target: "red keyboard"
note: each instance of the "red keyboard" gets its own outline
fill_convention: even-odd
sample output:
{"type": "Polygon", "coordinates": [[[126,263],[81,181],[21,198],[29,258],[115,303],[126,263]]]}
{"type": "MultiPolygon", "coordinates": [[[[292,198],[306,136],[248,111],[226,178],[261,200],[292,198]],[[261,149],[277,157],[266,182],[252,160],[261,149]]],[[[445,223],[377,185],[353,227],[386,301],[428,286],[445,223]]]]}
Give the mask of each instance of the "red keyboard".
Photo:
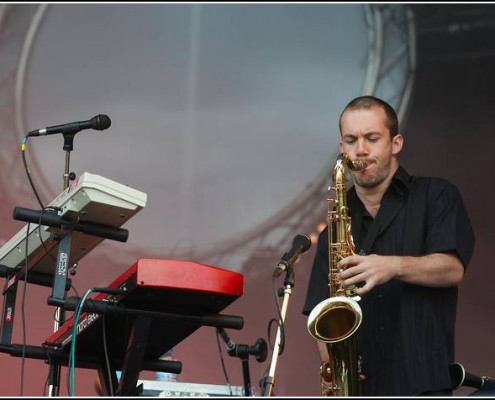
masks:
{"type": "MultiPolygon", "coordinates": [[[[101,293],[92,298],[96,301],[115,301],[119,307],[183,315],[201,316],[217,314],[243,294],[244,276],[238,273],[212,266],[189,261],[142,258],[132,265],[109,285],[108,288],[125,289],[125,294],[115,296],[101,293]]],[[[78,321],[77,348],[76,353],[89,356],[102,354],[103,334],[102,318],[105,318],[105,328],[109,355],[119,357],[125,354],[132,318],[120,315],[107,314],[103,316],[95,313],[82,312],[78,321]]],[[[198,329],[201,325],[166,319],[153,319],[146,350],[146,359],[156,359],[198,329]]],[[[74,319],[70,318],[46,340],[46,344],[59,348],[66,348],[72,340],[74,319]]]]}

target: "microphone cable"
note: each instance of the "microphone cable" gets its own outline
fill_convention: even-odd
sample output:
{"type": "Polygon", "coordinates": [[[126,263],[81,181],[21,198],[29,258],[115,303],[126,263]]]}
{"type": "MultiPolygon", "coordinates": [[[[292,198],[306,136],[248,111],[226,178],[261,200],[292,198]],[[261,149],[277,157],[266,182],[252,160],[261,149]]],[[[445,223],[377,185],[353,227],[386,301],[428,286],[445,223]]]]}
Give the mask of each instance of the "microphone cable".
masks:
{"type": "Polygon", "coordinates": [[[216,329],[215,328],[216,336],[215,334],[216,338],[220,359],[223,373],[226,380],[226,383],[228,387],[230,392],[230,396],[233,396],[232,389],[229,377],[226,369],[225,362],[221,348],[220,340],[219,338],[220,334],[218,330],[216,329]]]}
{"type": "Polygon", "coordinates": [[[105,359],[105,364],[106,370],[108,377],[108,381],[110,382],[109,387],[110,392],[109,396],[113,397],[114,396],[112,380],[112,376],[110,368],[110,363],[109,359],[107,343],[106,334],[106,320],[105,315],[102,315],[102,324],[103,346],[103,351],[105,359]]]}
{"type": "MultiPolygon", "coordinates": [[[[283,353],[285,345],[285,327],[283,319],[281,313],[279,298],[279,292],[275,285],[276,281],[276,277],[272,277],[272,289],[274,297],[276,307],[277,311],[278,320],[272,319],[270,320],[268,330],[268,338],[270,338],[270,331],[272,323],[276,323],[280,328],[280,339],[279,356],[283,353]]],[[[275,343],[273,344],[269,341],[272,353],[274,349],[275,343]]]]}
{"type": "MultiPolygon", "coordinates": [[[[28,259],[29,237],[31,224],[28,222],[26,226],[25,246],[25,250],[24,254],[25,258],[24,263],[24,281],[21,299],[22,343],[21,369],[20,390],[20,396],[23,396],[24,390],[25,364],[25,348],[27,340],[26,335],[25,302],[27,290],[28,276],[28,259]]],[[[40,242],[45,250],[45,252],[54,262],[56,259],[49,251],[41,237],[41,220],[43,212],[52,210],[56,211],[59,209],[55,207],[45,207],[42,202],[31,176],[30,170],[27,162],[26,155],[28,136],[27,134],[23,139],[21,145],[21,156],[25,172],[31,187],[39,205],[40,205],[42,212],[40,216],[40,221],[37,228],[40,242]]]]}
{"type": "MultiPolygon", "coordinates": [[[[42,212],[40,216],[40,221],[38,225],[38,232],[39,232],[38,236],[40,241],[44,248],[46,253],[52,260],[56,261],[56,258],[51,254],[47,248],[45,242],[41,238],[41,219],[44,211],[58,211],[61,209],[57,207],[50,207],[52,206],[45,207],[42,202],[37,190],[32,179],[30,171],[26,159],[25,152],[27,148],[27,144],[28,136],[26,135],[22,142],[21,148],[21,152],[24,168],[29,182],[35,196],[40,206],[42,212]]],[[[27,229],[26,236],[29,235],[29,224],[27,229]]]]}
{"type": "MultiPolygon", "coordinates": [[[[94,287],[87,290],[83,296],[77,303],[74,315],[74,324],[72,328],[72,338],[68,366],[68,392],[70,396],[75,397],[75,363],[77,331],[80,316],[84,305],[91,293],[105,292],[108,288],[102,287],[94,287]]],[[[101,315],[102,320],[103,342],[103,348],[106,366],[105,365],[110,384],[113,380],[111,374],[107,343],[106,333],[105,314],[101,315]]],[[[125,306],[117,302],[115,305],[125,310],[125,306]]],[[[111,396],[113,396],[113,388],[111,384],[110,387],[111,396]]],[[[88,310],[89,314],[92,311],[88,310]]]]}
{"type": "Polygon", "coordinates": [[[76,312],[74,321],[72,337],[71,348],[69,356],[69,362],[68,367],[70,378],[69,392],[70,396],[75,397],[75,353],[77,333],[78,323],[82,310],[84,303],[89,295],[95,290],[90,287],[85,293],[78,303],[76,308],[76,312]]]}
{"type": "MultiPolygon", "coordinates": [[[[25,367],[25,347],[27,342],[26,335],[26,330],[25,307],[25,302],[27,287],[27,283],[28,263],[27,259],[28,255],[28,234],[26,237],[25,255],[24,266],[24,278],[23,289],[21,299],[21,307],[22,345],[21,369],[20,390],[20,396],[23,397],[24,387],[24,377],[25,367]]],[[[27,223],[27,228],[29,231],[30,224],[31,223],[27,223]]],[[[6,279],[6,285],[8,282],[6,279]]]]}
{"type": "Polygon", "coordinates": [[[21,146],[21,152],[24,168],[31,187],[42,210],[45,209],[45,208],[40,198],[37,190],[32,179],[31,175],[27,162],[25,154],[27,147],[28,136],[26,135],[23,139],[21,146]]]}
{"type": "MultiPolygon", "coordinates": [[[[276,277],[274,273],[272,276],[272,292],[274,297],[274,301],[276,306],[278,319],[273,318],[269,321],[267,330],[268,344],[270,348],[272,355],[275,349],[275,343],[271,343],[271,331],[273,324],[276,324],[277,328],[280,327],[280,340],[279,351],[278,355],[281,355],[283,353],[285,345],[285,327],[283,319],[281,314],[279,298],[279,291],[276,286],[276,277]]],[[[263,391],[262,383],[268,374],[272,363],[268,363],[266,368],[260,381],[260,385],[263,391]]],[[[275,339],[276,341],[276,334],[275,339]]]]}

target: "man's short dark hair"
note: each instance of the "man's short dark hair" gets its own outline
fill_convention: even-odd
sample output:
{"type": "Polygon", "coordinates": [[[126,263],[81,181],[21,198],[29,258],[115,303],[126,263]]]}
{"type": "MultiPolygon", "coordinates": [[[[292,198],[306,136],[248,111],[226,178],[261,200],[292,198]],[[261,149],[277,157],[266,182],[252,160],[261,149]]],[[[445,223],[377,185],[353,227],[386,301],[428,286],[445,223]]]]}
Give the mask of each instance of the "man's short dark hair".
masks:
{"type": "Polygon", "coordinates": [[[399,127],[398,118],[396,113],[393,107],[386,102],[376,97],[367,95],[355,98],[348,103],[341,114],[339,120],[339,128],[342,134],[341,122],[343,114],[348,110],[352,110],[369,109],[373,107],[379,107],[383,109],[386,115],[387,121],[387,126],[389,130],[391,137],[393,137],[399,134],[399,127]]]}

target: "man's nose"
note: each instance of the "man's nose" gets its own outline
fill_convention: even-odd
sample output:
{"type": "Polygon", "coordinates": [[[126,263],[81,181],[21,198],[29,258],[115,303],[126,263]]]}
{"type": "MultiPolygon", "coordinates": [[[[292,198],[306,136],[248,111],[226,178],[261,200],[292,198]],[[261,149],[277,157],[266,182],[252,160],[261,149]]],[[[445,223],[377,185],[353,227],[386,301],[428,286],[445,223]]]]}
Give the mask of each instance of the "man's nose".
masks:
{"type": "Polygon", "coordinates": [[[368,152],[368,148],[365,140],[361,138],[357,140],[357,153],[358,155],[367,154],[368,152]]]}

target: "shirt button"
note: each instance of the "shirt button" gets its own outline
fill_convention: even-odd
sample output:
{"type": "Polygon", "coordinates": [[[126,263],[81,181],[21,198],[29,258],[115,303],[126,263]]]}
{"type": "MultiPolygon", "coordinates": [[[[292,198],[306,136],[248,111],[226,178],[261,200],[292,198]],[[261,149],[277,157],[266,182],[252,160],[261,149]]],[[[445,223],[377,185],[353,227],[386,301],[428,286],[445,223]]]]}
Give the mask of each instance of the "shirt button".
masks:
{"type": "Polygon", "coordinates": [[[379,329],[380,331],[384,331],[385,327],[384,329],[384,326],[380,326],[379,329]]]}
{"type": "Polygon", "coordinates": [[[383,294],[378,294],[377,297],[377,299],[382,299],[384,297],[383,294]]]}

